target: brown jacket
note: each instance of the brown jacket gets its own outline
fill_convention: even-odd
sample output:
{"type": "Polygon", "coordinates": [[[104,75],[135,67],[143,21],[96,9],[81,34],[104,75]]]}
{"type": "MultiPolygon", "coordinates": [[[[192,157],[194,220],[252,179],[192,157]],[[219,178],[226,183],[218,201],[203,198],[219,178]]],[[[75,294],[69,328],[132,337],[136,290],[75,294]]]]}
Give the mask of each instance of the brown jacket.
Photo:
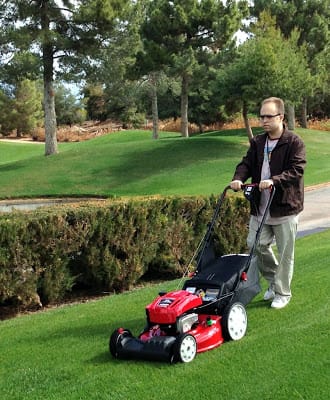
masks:
{"type": "MultiPolygon", "coordinates": [[[[305,147],[301,138],[284,127],[284,131],[272,153],[270,162],[271,178],[274,182],[275,190],[274,198],[270,207],[270,216],[277,217],[295,215],[303,210],[304,194],[304,188],[303,177],[306,160],[305,147]]],[[[264,148],[267,136],[267,132],[254,137],[251,142],[249,150],[240,163],[237,165],[233,180],[240,180],[244,182],[250,177],[252,183],[260,183],[260,178],[264,155],[264,148]]],[[[257,215],[257,210],[251,206],[251,214],[257,215]]],[[[259,198],[256,198],[257,206],[259,205],[259,198]]]]}

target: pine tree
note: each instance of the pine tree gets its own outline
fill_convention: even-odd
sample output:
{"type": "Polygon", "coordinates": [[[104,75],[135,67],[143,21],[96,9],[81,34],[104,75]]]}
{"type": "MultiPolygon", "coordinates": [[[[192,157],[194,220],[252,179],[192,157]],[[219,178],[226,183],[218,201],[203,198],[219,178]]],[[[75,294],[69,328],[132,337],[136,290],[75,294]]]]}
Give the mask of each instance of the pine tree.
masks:
{"type": "Polygon", "coordinates": [[[24,134],[32,134],[35,128],[42,125],[43,116],[42,101],[42,95],[39,90],[36,83],[32,81],[26,79],[19,83],[15,94],[13,119],[15,119],[15,123],[17,131],[17,136],[20,137],[24,134]]]}
{"type": "Polygon", "coordinates": [[[42,62],[44,91],[45,131],[45,155],[53,154],[58,152],[56,132],[55,93],[54,87],[55,61],[57,59],[57,67],[73,65],[78,59],[83,58],[88,61],[106,44],[106,39],[110,38],[116,19],[123,11],[127,0],[63,0],[59,2],[55,0],[12,0],[0,2],[0,45],[3,57],[3,62],[11,59],[12,55],[21,51],[29,51],[40,57],[42,62]]]}

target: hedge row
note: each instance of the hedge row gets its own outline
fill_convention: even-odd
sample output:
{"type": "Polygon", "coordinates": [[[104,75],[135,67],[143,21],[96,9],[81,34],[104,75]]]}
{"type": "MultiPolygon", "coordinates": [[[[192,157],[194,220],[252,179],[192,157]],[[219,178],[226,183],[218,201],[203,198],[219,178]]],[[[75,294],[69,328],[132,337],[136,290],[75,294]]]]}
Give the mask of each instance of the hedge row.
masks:
{"type": "MultiPolygon", "coordinates": [[[[16,305],[27,307],[40,301],[44,304],[57,303],[80,288],[91,289],[95,292],[113,292],[129,289],[143,277],[167,279],[182,276],[207,228],[207,224],[211,220],[217,199],[213,197],[190,197],[188,198],[156,198],[124,201],[116,200],[73,206],[65,206],[36,210],[28,213],[18,212],[0,215],[0,305],[16,305]]],[[[245,251],[246,226],[248,211],[248,206],[245,200],[236,196],[228,196],[223,206],[214,231],[214,238],[219,254],[245,251]]]]}

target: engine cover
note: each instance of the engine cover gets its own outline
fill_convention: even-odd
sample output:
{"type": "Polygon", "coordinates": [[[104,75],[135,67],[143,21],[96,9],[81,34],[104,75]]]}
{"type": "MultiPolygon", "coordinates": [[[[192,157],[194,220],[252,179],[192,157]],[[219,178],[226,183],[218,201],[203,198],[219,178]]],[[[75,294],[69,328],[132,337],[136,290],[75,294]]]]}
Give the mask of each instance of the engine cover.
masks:
{"type": "Polygon", "coordinates": [[[180,290],[176,291],[170,292],[158,297],[150,304],[146,308],[146,309],[150,322],[156,324],[175,324],[177,319],[181,315],[186,312],[202,305],[203,301],[199,296],[190,293],[185,290],[180,290]]]}

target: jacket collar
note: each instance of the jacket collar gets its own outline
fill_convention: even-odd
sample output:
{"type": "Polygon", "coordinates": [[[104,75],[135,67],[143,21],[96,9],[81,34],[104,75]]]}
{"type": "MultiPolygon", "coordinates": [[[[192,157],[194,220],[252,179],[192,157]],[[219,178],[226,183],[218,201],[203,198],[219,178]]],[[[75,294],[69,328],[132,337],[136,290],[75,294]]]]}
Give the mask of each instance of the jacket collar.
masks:
{"type": "MultiPolygon", "coordinates": [[[[292,132],[288,130],[285,124],[283,124],[283,130],[282,134],[278,140],[277,147],[280,144],[287,143],[288,141],[289,136],[293,133],[292,132]]],[[[268,135],[265,131],[264,134],[264,141],[266,142],[268,135]]]]}

